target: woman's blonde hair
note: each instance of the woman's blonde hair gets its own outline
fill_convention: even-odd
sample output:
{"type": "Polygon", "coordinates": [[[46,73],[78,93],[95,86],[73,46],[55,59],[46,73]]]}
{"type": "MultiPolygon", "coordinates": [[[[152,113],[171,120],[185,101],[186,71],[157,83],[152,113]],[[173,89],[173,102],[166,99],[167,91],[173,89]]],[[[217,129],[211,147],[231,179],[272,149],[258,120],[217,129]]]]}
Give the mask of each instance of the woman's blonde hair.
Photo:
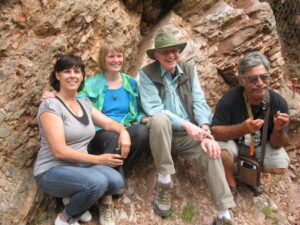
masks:
{"type": "MultiPolygon", "coordinates": [[[[99,51],[99,55],[98,62],[100,71],[103,72],[106,70],[105,63],[105,58],[108,53],[108,52],[113,51],[117,51],[115,52],[122,53],[123,55],[123,65],[125,64],[124,48],[120,44],[112,42],[107,42],[103,44],[102,44],[99,51]]],[[[121,67],[123,68],[123,66],[121,67]]]]}

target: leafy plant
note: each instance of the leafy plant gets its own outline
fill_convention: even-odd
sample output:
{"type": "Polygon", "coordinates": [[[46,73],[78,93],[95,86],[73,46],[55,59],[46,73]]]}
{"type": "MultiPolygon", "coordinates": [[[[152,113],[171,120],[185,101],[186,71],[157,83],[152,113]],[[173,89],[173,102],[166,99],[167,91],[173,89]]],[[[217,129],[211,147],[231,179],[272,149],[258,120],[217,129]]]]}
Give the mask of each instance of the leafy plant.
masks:
{"type": "Polygon", "coordinates": [[[269,207],[265,207],[262,209],[262,213],[266,216],[268,217],[271,216],[272,212],[273,213],[272,209],[269,208],[269,207]]]}
{"type": "Polygon", "coordinates": [[[190,203],[188,204],[184,207],[182,212],[181,215],[182,220],[186,222],[191,222],[193,218],[196,214],[195,209],[193,205],[194,204],[190,204],[190,203]]]}

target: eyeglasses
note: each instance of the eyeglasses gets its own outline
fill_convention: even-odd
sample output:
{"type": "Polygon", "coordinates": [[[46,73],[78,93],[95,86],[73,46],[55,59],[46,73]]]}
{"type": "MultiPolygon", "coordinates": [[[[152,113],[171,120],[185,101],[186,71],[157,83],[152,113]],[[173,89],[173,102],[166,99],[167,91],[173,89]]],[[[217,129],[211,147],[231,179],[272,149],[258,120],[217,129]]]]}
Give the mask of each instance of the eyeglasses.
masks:
{"type": "Polygon", "coordinates": [[[266,82],[270,77],[270,75],[268,74],[262,74],[258,76],[244,76],[243,78],[247,80],[248,83],[257,83],[259,78],[262,82],[266,82]]]}
{"type": "Polygon", "coordinates": [[[171,54],[175,54],[179,53],[179,49],[175,48],[174,49],[166,50],[160,50],[159,53],[161,53],[161,54],[166,56],[170,54],[171,52],[171,54]]]}

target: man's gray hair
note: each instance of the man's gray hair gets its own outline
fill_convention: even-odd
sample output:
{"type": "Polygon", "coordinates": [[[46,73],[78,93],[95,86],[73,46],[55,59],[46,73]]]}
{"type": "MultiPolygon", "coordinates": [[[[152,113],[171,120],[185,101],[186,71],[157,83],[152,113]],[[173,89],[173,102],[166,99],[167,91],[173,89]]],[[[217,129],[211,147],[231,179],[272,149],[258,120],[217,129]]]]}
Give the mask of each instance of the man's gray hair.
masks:
{"type": "Polygon", "coordinates": [[[251,52],[246,54],[242,60],[240,62],[238,68],[238,74],[239,76],[243,76],[248,70],[252,68],[263,64],[269,74],[270,67],[270,63],[266,56],[263,54],[257,51],[254,52],[251,52]]]}

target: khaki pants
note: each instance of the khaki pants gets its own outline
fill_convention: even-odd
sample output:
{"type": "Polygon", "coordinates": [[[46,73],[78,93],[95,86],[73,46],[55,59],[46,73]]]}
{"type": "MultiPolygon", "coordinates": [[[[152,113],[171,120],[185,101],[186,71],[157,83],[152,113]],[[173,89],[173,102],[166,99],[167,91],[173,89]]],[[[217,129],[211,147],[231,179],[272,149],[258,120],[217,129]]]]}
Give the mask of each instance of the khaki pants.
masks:
{"type": "MultiPolygon", "coordinates": [[[[264,168],[288,168],[290,161],[289,157],[284,148],[282,147],[278,149],[274,149],[268,141],[266,144],[265,153],[264,164],[264,168]]],[[[246,156],[250,156],[249,153],[249,147],[245,146],[241,144],[236,144],[234,140],[230,140],[225,142],[221,141],[218,141],[218,143],[221,148],[221,149],[225,149],[232,155],[235,160],[239,154],[239,148],[240,150],[242,155],[246,156]]],[[[261,146],[255,147],[255,159],[259,162],[261,162],[261,147],[263,146],[259,145],[261,146]]]]}
{"type": "Polygon", "coordinates": [[[203,152],[200,146],[200,143],[195,141],[185,132],[173,132],[168,117],[163,114],[155,114],[147,124],[149,128],[149,141],[152,154],[157,172],[166,175],[175,173],[174,162],[173,164],[172,154],[178,155],[184,158],[192,164],[196,169],[201,171],[204,174],[209,190],[217,209],[219,210],[231,208],[235,206],[234,200],[226,180],[223,165],[221,159],[210,159],[205,152],[203,152]]]}

